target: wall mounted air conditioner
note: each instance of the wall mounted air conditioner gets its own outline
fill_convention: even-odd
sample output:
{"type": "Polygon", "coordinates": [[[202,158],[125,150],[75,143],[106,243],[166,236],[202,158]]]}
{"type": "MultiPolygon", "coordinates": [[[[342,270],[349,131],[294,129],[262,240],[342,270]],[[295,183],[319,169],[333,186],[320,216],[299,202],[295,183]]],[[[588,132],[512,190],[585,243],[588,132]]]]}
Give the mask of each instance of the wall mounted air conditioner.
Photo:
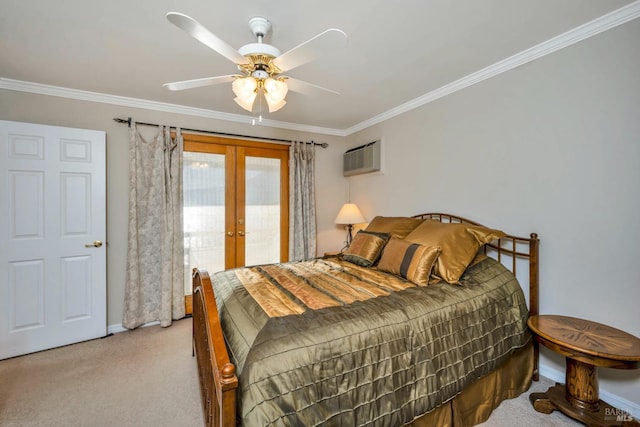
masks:
{"type": "Polygon", "coordinates": [[[381,158],[380,154],[381,152],[381,141],[377,140],[370,143],[347,150],[344,154],[343,163],[343,175],[346,177],[354,175],[378,171],[380,170],[381,158]]]}

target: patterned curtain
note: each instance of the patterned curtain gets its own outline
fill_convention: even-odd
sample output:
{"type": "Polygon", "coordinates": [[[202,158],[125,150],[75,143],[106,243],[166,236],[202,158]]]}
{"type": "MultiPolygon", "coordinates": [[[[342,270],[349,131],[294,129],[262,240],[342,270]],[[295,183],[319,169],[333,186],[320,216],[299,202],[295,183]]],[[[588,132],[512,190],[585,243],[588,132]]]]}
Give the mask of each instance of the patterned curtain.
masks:
{"type": "Polygon", "coordinates": [[[289,261],[296,261],[316,257],[316,220],[315,197],[315,145],[302,142],[293,142],[290,148],[290,159],[289,163],[290,171],[289,234],[289,261]]]}
{"type": "Polygon", "coordinates": [[[182,204],[182,161],[183,143],[180,129],[176,129],[176,137],[172,140],[170,127],[159,126],[158,133],[151,140],[144,140],[133,122],[130,129],[129,149],[130,159],[129,184],[129,209],[127,275],[125,291],[123,326],[132,329],[149,322],[158,321],[165,327],[171,325],[172,320],[184,317],[184,262],[182,204]]]}

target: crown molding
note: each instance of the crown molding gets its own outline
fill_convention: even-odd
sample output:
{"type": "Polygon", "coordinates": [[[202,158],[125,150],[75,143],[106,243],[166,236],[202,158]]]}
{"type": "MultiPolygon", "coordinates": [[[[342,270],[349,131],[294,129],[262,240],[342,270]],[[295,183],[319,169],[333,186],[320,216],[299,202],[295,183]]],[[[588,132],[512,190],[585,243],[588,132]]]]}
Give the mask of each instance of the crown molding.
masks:
{"type": "MultiPolygon", "coordinates": [[[[264,119],[258,125],[262,126],[345,137],[446,96],[520,66],[640,17],[640,0],[636,0],[632,3],[507,58],[443,86],[346,129],[338,129],[321,127],[264,119]]],[[[250,116],[234,114],[199,108],[80,90],[4,78],[0,78],[0,89],[6,89],[74,99],[179,114],[250,124],[255,119],[250,116]]]]}
{"type": "Polygon", "coordinates": [[[345,130],[345,136],[349,135],[429,103],[470,86],[488,79],[569,46],[640,17],[640,0],[636,1],[539,44],[450,83],[353,126],[345,130]]]}
{"type": "MultiPolygon", "coordinates": [[[[250,124],[256,119],[250,116],[226,113],[217,111],[174,104],[101,93],[68,88],[5,78],[0,78],[0,89],[5,89],[72,99],[151,110],[200,117],[250,124]]],[[[335,129],[264,119],[256,126],[262,126],[330,135],[344,136],[344,131],[335,129]]]]}

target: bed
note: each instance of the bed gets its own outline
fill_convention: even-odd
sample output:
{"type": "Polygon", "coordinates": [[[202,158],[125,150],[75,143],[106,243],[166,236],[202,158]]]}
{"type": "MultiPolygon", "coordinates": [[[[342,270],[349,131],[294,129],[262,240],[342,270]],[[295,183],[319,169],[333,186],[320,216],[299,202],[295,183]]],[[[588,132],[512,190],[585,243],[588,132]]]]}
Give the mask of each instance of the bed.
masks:
{"type": "Polygon", "coordinates": [[[451,214],[429,213],[408,217],[377,217],[355,237],[346,253],[297,262],[246,267],[217,273],[212,276],[200,268],[193,271],[193,345],[197,363],[206,426],[263,425],[355,425],[470,426],[485,421],[501,401],[522,394],[537,377],[538,350],[526,326],[528,316],[538,313],[538,236],[516,237],[451,214]],[[525,293],[519,282],[528,282],[525,293]],[[468,252],[462,257],[459,247],[468,252]]]}

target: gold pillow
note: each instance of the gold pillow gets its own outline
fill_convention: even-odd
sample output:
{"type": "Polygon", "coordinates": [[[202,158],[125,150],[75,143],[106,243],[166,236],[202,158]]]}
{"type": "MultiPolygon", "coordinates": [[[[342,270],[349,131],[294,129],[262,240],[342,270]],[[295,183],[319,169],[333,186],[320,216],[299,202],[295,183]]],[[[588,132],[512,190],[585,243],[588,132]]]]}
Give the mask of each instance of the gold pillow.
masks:
{"type": "Polygon", "coordinates": [[[399,276],[421,286],[427,286],[431,271],[440,252],[440,247],[429,247],[399,239],[392,237],[384,248],[381,258],[377,267],[380,270],[388,272],[399,276]]]}
{"type": "Polygon", "coordinates": [[[424,221],[424,219],[404,217],[391,217],[375,216],[365,229],[367,231],[374,232],[389,233],[392,237],[403,238],[424,221]]]}
{"type": "Polygon", "coordinates": [[[343,259],[353,263],[364,267],[368,267],[374,264],[378,259],[390,236],[386,233],[379,233],[369,232],[361,230],[356,234],[347,250],[343,254],[343,259]]]}
{"type": "Polygon", "coordinates": [[[436,278],[441,279],[449,283],[457,283],[466,269],[473,260],[481,245],[505,236],[502,231],[468,224],[454,223],[443,223],[433,220],[426,220],[406,236],[405,240],[427,246],[439,246],[441,251],[434,268],[433,274],[436,278]]]}

